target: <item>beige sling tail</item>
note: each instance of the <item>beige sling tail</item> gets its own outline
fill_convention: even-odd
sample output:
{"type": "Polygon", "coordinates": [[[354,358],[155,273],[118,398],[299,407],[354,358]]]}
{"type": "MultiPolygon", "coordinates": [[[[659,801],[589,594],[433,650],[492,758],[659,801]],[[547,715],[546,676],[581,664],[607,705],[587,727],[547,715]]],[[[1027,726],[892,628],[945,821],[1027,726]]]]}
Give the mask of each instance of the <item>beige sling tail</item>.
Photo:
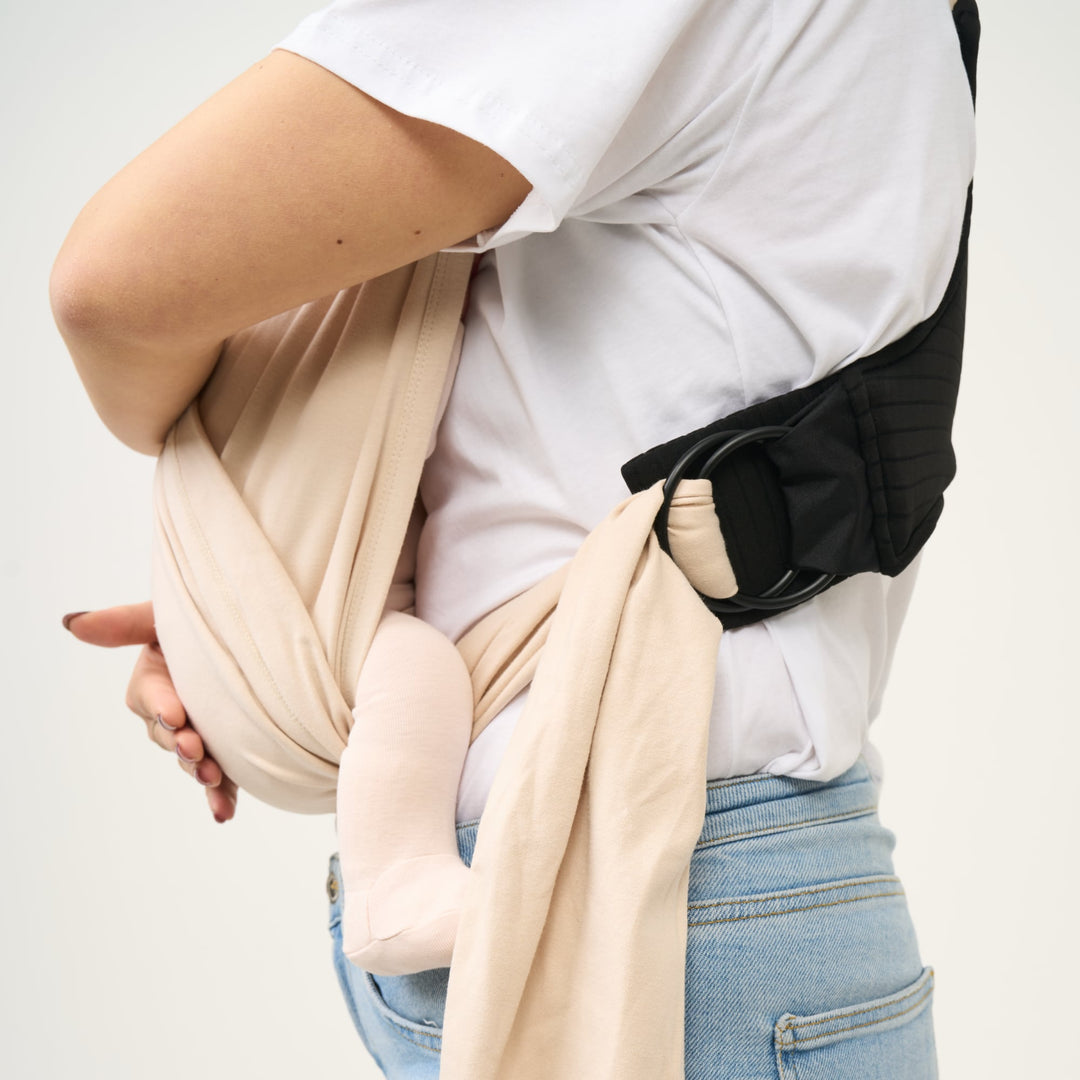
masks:
{"type": "MultiPolygon", "coordinates": [[[[472,673],[476,706],[474,736],[525,685],[533,686],[484,812],[452,964],[441,1069],[444,1080],[679,1080],[683,1075],[683,1011],[688,871],[704,816],[706,743],[720,626],[651,533],[661,494],[655,487],[628,499],[594,530],[570,564],[482,620],[458,643],[472,673]]],[[[337,764],[351,725],[351,695],[387,597],[456,344],[471,257],[442,254],[253,327],[228,342],[210,383],[170,434],[155,477],[154,602],[158,633],[180,695],[209,750],[239,786],[275,805],[308,813],[333,810],[337,764]]],[[[673,501],[672,520],[689,522],[679,546],[693,550],[697,534],[735,592],[709,497],[691,480],[673,501]]]]}
{"type": "Polygon", "coordinates": [[[656,487],[624,502],[589,536],[570,568],[526,705],[500,768],[479,828],[470,892],[459,929],[451,972],[440,1075],[445,1080],[545,1080],[580,1077],[601,1080],[682,1080],[683,1066],[685,958],[689,861],[702,827],[705,809],[705,762],[719,626],[651,533],[661,494],[656,487]]]}

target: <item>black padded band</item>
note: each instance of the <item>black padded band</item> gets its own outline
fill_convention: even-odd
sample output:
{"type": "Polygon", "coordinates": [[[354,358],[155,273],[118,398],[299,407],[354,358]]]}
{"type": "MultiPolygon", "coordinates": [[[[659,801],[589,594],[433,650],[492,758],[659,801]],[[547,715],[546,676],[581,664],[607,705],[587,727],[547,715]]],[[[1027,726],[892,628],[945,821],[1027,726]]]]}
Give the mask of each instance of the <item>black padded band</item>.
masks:
{"type": "MultiPolygon", "coordinates": [[[[711,476],[715,506],[741,594],[758,595],[773,586],[788,569],[834,574],[837,581],[860,572],[899,573],[911,562],[933,530],[943,508],[943,491],[956,473],[951,434],[960,376],[966,301],[967,252],[972,200],[969,190],[957,260],[945,294],[935,313],[895,342],[812,385],[766,400],[641,454],[622,467],[623,478],[634,493],[668,476],[677,461],[697,442],[709,435],[777,425],[791,427],[787,436],[740,448],[711,476]]],[[[975,0],[960,0],[952,12],[973,97],[980,25],[975,0]]],[[[727,629],[758,621],[776,612],[754,608],[719,615],[727,629]]]]}

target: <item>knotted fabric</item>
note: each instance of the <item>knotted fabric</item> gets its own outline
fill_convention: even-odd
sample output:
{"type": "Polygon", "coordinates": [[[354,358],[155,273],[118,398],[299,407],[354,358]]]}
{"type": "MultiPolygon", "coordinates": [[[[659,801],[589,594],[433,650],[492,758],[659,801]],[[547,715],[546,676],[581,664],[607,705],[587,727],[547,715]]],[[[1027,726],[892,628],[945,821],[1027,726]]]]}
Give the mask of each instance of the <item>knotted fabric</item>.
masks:
{"type": "MultiPolygon", "coordinates": [[[[676,1080],[683,1076],[683,1009],[689,861],[704,819],[706,750],[719,626],[651,530],[662,496],[658,485],[625,500],[590,534],[571,563],[482,619],[457,643],[474,678],[474,737],[526,685],[532,686],[483,814],[451,970],[440,1075],[446,1080],[676,1080]]],[[[271,804],[308,813],[333,810],[336,770],[351,724],[352,693],[388,594],[459,335],[470,256],[442,254],[252,327],[228,341],[208,385],[170,433],[155,476],[154,605],[158,634],[181,699],[211,754],[240,786],[271,804]]],[[[697,586],[722,597],[736,591],[705,481],[686,481],[673,501],[671,520],[697,586]]]]}

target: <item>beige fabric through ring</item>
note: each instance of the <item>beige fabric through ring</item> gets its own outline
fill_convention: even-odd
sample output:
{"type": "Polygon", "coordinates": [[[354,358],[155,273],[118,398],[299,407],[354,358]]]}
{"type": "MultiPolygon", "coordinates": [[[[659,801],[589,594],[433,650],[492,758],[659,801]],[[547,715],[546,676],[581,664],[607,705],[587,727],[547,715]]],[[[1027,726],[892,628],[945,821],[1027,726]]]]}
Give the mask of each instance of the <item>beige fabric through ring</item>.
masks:
{"type": "Polygon", "coordinates": [[[671,502],[667,526],[671,556],[694,588],[705,596],[721,600],[734,595],[738,590],[713,502],[711,482],[706,479],[683,479],[677,486],[671,502]]]}

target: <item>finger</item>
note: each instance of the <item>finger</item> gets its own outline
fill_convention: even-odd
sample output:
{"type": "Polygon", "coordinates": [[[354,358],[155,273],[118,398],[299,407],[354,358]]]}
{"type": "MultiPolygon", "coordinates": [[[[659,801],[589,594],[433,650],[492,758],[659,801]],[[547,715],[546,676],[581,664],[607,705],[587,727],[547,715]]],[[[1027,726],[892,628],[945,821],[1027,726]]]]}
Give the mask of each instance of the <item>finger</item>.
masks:
{"type": "Polygon", "coordinates": [[[152,738],[166,749],[172,750],[176,744],[168,736],[184,727],[187,723],[186,713],[173,685],[165,660],[159,649],[153,646],[145,646],[137,658],[127,690],[125,699],[126,705],[149,725],[148,731],[152,738]]]}
{"type": "Polygon", "coordinates": [[[184,727],[179,731],[167,736],[174,741],[174,751],[181,764],[190,774],[194,774],[195,768],[205,761],[205,754],[202,742],[197,733],[191,727],[184,727]]]}
{"type": "Polygon", "coordinates": [[[205,748],[198,734],[189,726],[174,734],[175,752],[182,768],[204,786],[215,787],[221,784],[224,779],[224,774],[215,760],[205,753],[205,748]]]}
{"type": "Polygon", "coordinates": [[[231,819],[235,814],[238,792],[236,784],[224,776],[217,787],[208,787],[206,791],[208,803],[215,820],[219,823],[223,823],[231,819]]]}
{"type": "Polygon", "coordinates": [[[184,728],[169,728],[162,717],[159,715],[153,718],[142,718],[146,726],[148,735],[153,742],[166,751],[175,752],[177,747],[177,734],[184,728]]]}
{"type": "Polygon", "coordinates": [[[177,696],[162,652],[151,644],[142,650],[137,660],[128,689],[127,706],[143,719],[151,739],[162,748],[175,753],[182,769],[204,786],[217,787],[225,778],[218,764],[207,755],[201,737],[189,724],[182,705],[177,696]]]}
{"type": "Polygon", "coordinates": [[[211,759],[205,758],[197,763],[184,757],[182,749],[179,745],[175,752],[178,764],[182,771],[197,781],[203,786],[208,788],[217,786],[223,778],[219,768],[211,759]],[[214,779],[212,783],[209,779],[212,775],[214,779]]]}
{"type": "Polygon", "coordinates": [[[200,736],[189,724],[170,731],[159,715],[151,720],[146,720],[148,734],[151,740],[164,750],[174,752],[183,763],[193,765],[205,760],[209,760],[200,736]]]}
{"type": "Polygon", "coordinates": [[[64,625],[78,640],[104,647],[115,647],[134,644],[147,644],[156,640],[152,607],[150,601],[137,604],[116,606],[104,609],[73,614],[64,618],[64,625]]]}
{"type": "MultiPolygon", "coordinates": [[[[206,758],[205,749],[200,736],[190,725],[182,704],[177,696],[162,654],[154,646],[146,646],[142,651],[136,663],[128,689],[126,701],[129,708],[144,720],[149,737],[161,748],[176,753],[182,764],[190,766],[187,771],[195,776],[195,766],[206,758]]],[[[201,782],[217,784],[221,772],[215,762],[212,768],[200,770],[197,777],[201,782]]]]}

